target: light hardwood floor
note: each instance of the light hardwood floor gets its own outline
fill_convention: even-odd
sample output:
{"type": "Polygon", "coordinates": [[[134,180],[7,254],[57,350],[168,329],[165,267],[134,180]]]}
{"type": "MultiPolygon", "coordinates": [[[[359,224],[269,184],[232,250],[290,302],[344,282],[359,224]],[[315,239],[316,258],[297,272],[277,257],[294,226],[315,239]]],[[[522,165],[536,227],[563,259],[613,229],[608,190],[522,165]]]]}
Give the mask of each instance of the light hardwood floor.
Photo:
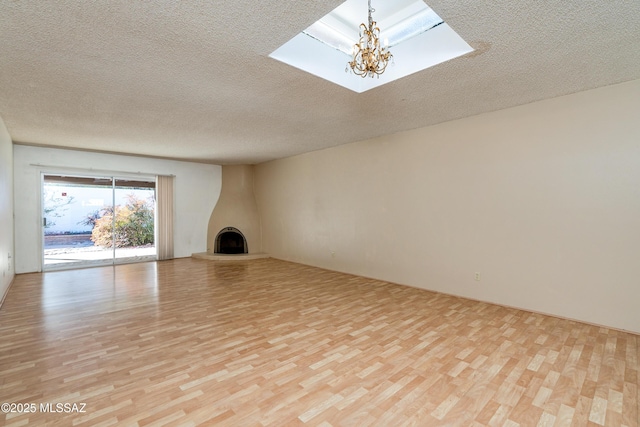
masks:
{"type": "Polygon", "coordinates": [[[340,426],[638,426],[639,336],[614,330],[271,259],[231,263],[191,259],[17,276],[0,311],[0,402],[36,403],[37,412],[0,414],[0,425],[105,425],[340,426]],[[85,413],[41,412],[40,403],[86,403],[85,413]]]}

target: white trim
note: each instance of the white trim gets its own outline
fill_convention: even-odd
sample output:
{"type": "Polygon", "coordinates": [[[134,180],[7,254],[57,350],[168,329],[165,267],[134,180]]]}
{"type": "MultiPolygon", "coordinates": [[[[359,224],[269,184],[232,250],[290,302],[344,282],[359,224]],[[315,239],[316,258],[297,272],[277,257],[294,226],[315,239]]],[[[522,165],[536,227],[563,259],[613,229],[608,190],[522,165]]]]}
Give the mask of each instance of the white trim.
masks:
{"type": "MultiPolygon", "coordinates": [[[[159,175],[157,173],[136,171],[120,171],[105,169],[84,168],[49,165],[36,163],[29,165],[33,167],[46,168],[51,168],[55,170],[59,170],[72,171],[80,172],[84,174],[89,173],[104,174],[108,174],[111,176],[117,176],[120,174],[124,175],[137,176],[146,176],[150,178],[154,178],[159,175]]],[[[164,175],[167,176],[175,177],[175,175],[164,175]]],[[[50,172],[54,174],[58,172],[50,172]]]]}

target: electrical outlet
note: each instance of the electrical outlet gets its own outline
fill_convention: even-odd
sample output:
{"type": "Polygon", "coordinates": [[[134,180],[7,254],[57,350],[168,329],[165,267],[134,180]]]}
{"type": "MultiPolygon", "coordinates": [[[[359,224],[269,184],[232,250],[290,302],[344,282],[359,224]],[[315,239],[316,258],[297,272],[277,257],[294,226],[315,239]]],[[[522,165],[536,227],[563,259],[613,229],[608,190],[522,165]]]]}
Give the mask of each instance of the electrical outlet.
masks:
{"type": "Polygon", "coordinates": [[[475,281],[480,281],[481,278],[480,273],[481,272],[476,272],[474,277],[475,281]]]}
{"type": "Polygon", "coordinates": [[[335,258],[335,254],[336,255],[334,251],[331,251],[331,257],[334,258],[335,258]]]}

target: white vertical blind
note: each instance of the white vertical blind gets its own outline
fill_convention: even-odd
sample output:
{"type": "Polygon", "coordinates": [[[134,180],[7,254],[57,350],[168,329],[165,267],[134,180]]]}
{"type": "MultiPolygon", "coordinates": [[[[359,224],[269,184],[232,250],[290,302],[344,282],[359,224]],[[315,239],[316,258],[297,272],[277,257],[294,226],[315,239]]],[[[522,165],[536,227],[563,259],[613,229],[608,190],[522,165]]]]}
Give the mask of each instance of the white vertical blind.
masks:
{"type": "Polygon", "coordinates": [[[157,196],[157,234],[156,243],[158,260],[164,260],[174,258],[174,176],[158,176],[157,178],[157,184],[156,188],[157,196]]]}

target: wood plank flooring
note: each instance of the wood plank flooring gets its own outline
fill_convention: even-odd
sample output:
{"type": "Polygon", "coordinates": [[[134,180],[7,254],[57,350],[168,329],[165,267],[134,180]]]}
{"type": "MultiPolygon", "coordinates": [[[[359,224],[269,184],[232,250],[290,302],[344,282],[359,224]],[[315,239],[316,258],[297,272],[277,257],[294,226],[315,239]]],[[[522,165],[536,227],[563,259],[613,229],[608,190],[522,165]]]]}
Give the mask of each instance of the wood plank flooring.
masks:
{"type": "Polygon", "coordinates": [[[0,413],[0,423],[9,426],[36,425],[111,426],[215,425],[226,426],[639,426],[639,336],[632,334],[271,259],[231,263],[191,259],[17,276],[0,312],[0,402],[36,404],[34,413],[0,413]],[[55,404],[86,404],[83,412],[57,411],[55,404]]]}

